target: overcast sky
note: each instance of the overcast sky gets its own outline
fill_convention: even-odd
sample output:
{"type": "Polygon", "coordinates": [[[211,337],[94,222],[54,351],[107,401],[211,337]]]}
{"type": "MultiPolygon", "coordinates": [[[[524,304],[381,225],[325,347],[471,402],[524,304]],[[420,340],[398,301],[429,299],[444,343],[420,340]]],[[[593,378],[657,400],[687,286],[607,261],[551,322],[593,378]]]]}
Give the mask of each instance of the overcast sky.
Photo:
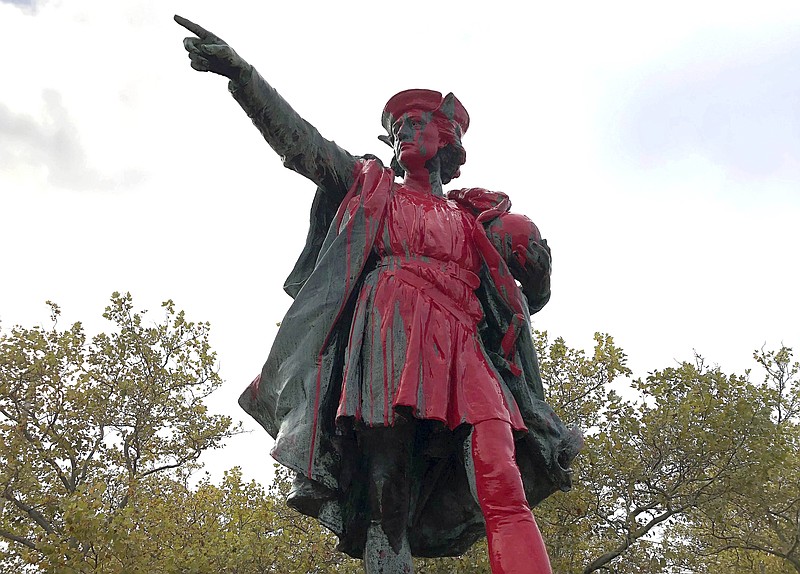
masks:
{"type": "MultiPolygon", "coordinates": [[[[0,91],[0,243],[3,253],[0,310],[3,326],[47,324],[47,298],[63,306],[63,322],[83,320],[90,334],[106,327],[100,316],[112,290],[131,291],[138,306],[158,312],[160,302],[170,297],[194,319],[211,321],[225,386],[212,399],[215,408],[241,419],[235,397],[260,369],[289,300],[280,288],[303,243],[314,185],[284,167],[227,92],[224,79],[192,71],[181,44],[185,32],[171,20],[176,12],[219,34],[260,71],[306,119],[353,154],[374,153],[389,161],[389,149],[379,142],[381,106],[395,92],[415,86],[455,92],[470,112],[472,124],[464,139],[469,160],[450,187],[484,187],[509,193],[515,210],[534,219],[554,252],[553,300],[534,320],[536,327],[565,337],[570,345],[589,348],[594,331],[610,332],[626,351],[637,376],[691,358],[694,349],[726,370],[745,370],[756,347],[800,344],[800,304],[797,297],[800,206],[800,2],[671,2],[654,9],[649,3],[551,3],[430,1],[382,2],[291,2],[108,0],[54,1],[0,0],[0,31],[5,53],[0,91]]],[[[257,429],[206,460],[214,471],[240,463],[248,476],[264,478],[269,468],[267,435],[257,429]]]]}

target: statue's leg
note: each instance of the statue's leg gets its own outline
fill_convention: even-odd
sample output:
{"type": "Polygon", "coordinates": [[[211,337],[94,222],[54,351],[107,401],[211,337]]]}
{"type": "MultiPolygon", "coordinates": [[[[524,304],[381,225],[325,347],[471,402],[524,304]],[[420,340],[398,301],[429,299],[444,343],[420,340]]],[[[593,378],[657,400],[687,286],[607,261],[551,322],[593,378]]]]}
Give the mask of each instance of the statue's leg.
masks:
{"type": "Polygon", "coordinates": [[[493,574],[552,574],[548,556],[543,540],[526,499],[520,473],[514,457],[514,443],[510,424],[497,420],[488,420],[475,425],[470,438],[470,455],[474,473],[476,493],[486,524],[491,569],[493,574]]]}
{"type": "Polygon", "coordinates": [[[410,503],[410,485],[411,455],[413,443],[413,424],[402,423],[392,427],[363,428],[358,434],[358,443],[368,471],[370,516],[371,520],[367,535],[364,557],[365,570],[367,574],[401,574],[413,572],[413,563],[407,535],[410,503]]]}
{"type": "Polygon", "coordinates": [[[365,574],[413,574],[413,563],[407,537],[403,537],[402,544],[399,551],[395,551],[381,525],[374,521],[368,529],[364,557],[365,574]]]}

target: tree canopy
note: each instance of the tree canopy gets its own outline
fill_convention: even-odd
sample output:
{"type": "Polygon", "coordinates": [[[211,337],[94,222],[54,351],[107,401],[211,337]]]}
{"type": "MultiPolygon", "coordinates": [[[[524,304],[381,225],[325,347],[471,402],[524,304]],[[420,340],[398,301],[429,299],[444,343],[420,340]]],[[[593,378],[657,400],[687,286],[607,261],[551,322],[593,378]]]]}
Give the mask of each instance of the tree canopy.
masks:
{"type": "MultiPolygon", "coordinates": [[[[168,300],[158,321],[135,309],[130,295],[114,294],[103,316],[111,323],[107,333],[88,337],[80,323],[60,328],[58,307],[51,303],[52,327],[13,327],[0,335],[0,574],[18,572],[130,574],[362,572],[360,563],[336,551],[336,539],[319,524],[290,510],[284,502],[292,478],[288,471],[279,468],[269,488],[244,479],[238,467],[228,471],[219,483],[190,477],[201,468],[197,458],[204,450],[218,448],[239,428],[227,417],[210,414],[203,400],[221,384],[208,340],[209,324],[190,321],[168,300]]],[[[574,490],[549,497],[534,511],[548,545],[554,572],[569,574],[654,572],[704,574],[800,574],[800,366],[787,346],[754,353],[754,370],[734,375],[698,356],[636,378],[626,364],[626,356],[609,335],[596,334],[592,351],[570,348],[563,339],[534,334],[550,402],[566,422],[586,429],[586,447],[576,461],[574,490]]],[[[483,542],[459,558],[416,561],[416,571],[425,574],[490,572],[483,542]]]]}
{"type": "Polygon", "coordinates": [[[143,313],[134,311],[131,296],[115,293],[103,315],[112,325],[112,331],[88,338],[80,322],[59,330],[57,322],[61,310],[51,302],[52,329],[14,327],[0,337],[0,432],[3,438],[0,448],[0,536],[7,541],[3,565],[33,564],[55,572],[95,570],[106,572],[106,562],[124,561],[120,554],[137,532],[134,516],[169,482],[185,482],[203,450],[221,447],[223,440],[237,430],[228,417],[210,414],[203,400],[221,384],[208,340],[208,324],[191,322],[169,301],[163,304],[163,319],[148,326],[143,313]]]}

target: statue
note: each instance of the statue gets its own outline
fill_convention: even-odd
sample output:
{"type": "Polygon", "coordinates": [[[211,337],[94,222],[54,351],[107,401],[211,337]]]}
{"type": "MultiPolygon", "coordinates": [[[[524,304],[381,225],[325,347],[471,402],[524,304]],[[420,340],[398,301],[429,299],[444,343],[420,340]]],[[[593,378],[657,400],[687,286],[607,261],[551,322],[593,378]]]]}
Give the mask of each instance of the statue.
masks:
{"type": "Polygon", "coordinates": [[[511,212],[507,195],[478,188],[443,191],[443,186],[457,176],[466,156],[461,140],[470,123],[466,109],[454,95],[413,88],[393,96],[383,109],[382,122],[387,134],[379,138],[395,150],[390,169],[372,155],[355,156],[320,135],[246,62],[219,37],[177,15],[174,19],[196,36],[183,40],[193,69],[227,76],[231,93],[287,167],[317,184],[306,246],[283,288],[295,299],[281,325],[262,372],[242,394],[239,403],[277,440],[271,456],[297,473],[287,504],[319,521],[339,536],[339,550],[363,559],[367,573],[413,572],[412,557],[458,556],[486,534],[493,574],[551,573],[546,549],[530,508],[554,492],[571,487],[570,464],[583,443],[579,430],[566,428],[545,401],[530,329],[530,315],[543,308],[550,296],[550,250],[531,220],[511,212]]]}

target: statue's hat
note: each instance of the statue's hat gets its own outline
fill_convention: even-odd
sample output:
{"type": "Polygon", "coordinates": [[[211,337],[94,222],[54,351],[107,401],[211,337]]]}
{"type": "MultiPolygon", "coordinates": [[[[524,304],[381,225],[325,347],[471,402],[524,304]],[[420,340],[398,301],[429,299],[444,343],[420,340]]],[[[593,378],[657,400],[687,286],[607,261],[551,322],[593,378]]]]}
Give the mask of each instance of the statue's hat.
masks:
{"type": "Polygon", "coordinates": [[[392,125],[405,114],[414,111],[431,112],[444,117],[459,126],[461,134],[467,131],[469,124],[469,115],[461,102],[451,92],[443,97],[441,93],[437,91],[422,89],[411,89],[400,92],[392,97],[384,107],[382,115],[382,126],[391,134],[392,125]]]}

